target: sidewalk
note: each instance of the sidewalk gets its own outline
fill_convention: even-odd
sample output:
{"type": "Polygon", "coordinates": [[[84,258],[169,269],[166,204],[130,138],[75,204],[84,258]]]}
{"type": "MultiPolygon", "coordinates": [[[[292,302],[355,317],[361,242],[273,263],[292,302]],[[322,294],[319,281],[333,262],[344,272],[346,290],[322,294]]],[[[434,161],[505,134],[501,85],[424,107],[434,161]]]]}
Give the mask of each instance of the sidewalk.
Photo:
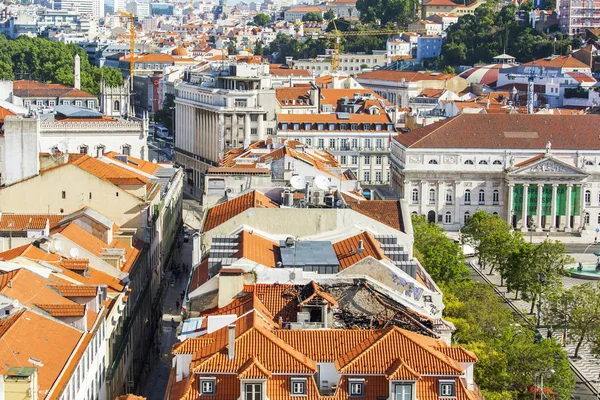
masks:
{"type": "MultiPolygon", "coordinates": [[[[180,331],[182,318],[180,312],[181,308],[177,309],[176,302],[180,300],[180,293],[185,289],[187,282],[187,276],[180,272],[179,277],[177,280],[172,272],[167,272],[165,279],[167,286],[163,303],[162,314],[162,330],[160,344],[160,355],[153,365],[146,384],[144,395],[149,400],[163,400],[169,377],[171,368],[171,351],[173,344],[177,342],[177,333],[180,331]],[[171,322],[172,317],[175,320],[176,328],[172,329],[171,322]]],[[[173,262],[191,265],[191,260],[192,246],[191,241],[187,243],[181,243],[181,248],[176,250],[176,258],[174,254],[173,262]]]]}
{"type": "MultiPolygon", "coordinates": [[[[589,383],[588,387],[596,394],[598,390],[595,384],[598,380],[600,369],[600,362],[591,352],[591,346],[585,342],[580,349],[578,359],[572,358],[576,345],[572,343],[567,342],[564,348],[568,355],[572,368],[584,379],[589,383]]],[[[495,272],[491,275],[487,274],[488,268],[483,272],[479,267],[477,261],[471,261],[470,266],[474,270],[488,283],[494,286],[496,291],[512,308],[517,310],[526,317],[532,317],[529,313],[531,307],[531,303],[523,301],[520,296],[515,300],[515,293],[508,293],[506,286],[500,287],[501,277],[495,272]]],[[[569,288],[591,281],[567,277],[562,277],[564,287],[569,288]]],[[[561,338],[561,331],[554,331],[553,338],[560,342],[561,338]]],[[[547,330],[541,327],[540,332],[543,338],[547,337],[547,330]]]]}

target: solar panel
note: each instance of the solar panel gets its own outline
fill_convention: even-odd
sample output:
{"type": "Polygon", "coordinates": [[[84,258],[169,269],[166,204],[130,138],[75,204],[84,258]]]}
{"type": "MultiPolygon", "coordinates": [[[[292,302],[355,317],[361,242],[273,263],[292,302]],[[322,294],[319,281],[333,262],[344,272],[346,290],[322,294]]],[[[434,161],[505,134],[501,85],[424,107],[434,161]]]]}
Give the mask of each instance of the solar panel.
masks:
{"type": "Polygon", "coordinates": [[[302,268],[307,271],[315,271],[321,274],[326,274],[337,273],[339,270],[339,263],[331,242],[327,241],[297,241],[294,247],[286,247],[285,241],[280,241],[280,254],[283,267],[293,267],[302,268]]]}

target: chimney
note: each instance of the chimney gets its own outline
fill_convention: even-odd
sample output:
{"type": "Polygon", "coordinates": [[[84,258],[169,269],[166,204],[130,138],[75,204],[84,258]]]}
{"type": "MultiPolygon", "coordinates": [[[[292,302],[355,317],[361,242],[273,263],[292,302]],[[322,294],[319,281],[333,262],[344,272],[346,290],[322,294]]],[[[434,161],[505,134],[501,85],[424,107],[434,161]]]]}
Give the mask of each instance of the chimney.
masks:
{"type": "Polygon", "coordinates": [[[76,89],[80,89],[81,87],[81,82],[80,63],[80,59],[79,55],[75,55],[74,62],[74,88],[76,89]]]}
{"type": "Polygon", "coordinates": [[[229,360],[233,360],[235,357],[235,326],[234,324],[230,324],[229,326],[228,324],[228,356],[229,360]]]}
{"type": "Polygon", "coordinates": [[[12,283],[12,279],[9,279],[8,286],[10,288],[12,288],[13,287],[12,283]]]}

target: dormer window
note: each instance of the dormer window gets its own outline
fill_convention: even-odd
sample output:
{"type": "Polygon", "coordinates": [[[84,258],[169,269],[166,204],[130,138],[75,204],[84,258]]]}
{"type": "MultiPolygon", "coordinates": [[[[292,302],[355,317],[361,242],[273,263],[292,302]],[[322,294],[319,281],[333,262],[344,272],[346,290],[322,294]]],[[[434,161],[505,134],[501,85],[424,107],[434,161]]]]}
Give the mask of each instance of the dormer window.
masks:
{"type": "Polygon", "coordinates": [[[294,123],[293,125],[293,129],[295,130],[299,130],[300,128],[300,124],[298,123],[294,123]]]}
{"type": "Polygon", "coordinates": [[[309,123],[305,123],[304,125],[304,129],[307,130],[311,130],[311,124],[309,123]]]}
{"type": "Polygon", "coordinates": [[[370,124],[366,123],[364,123],[363,126],[363,130],[370,130],[370,124]]]}
{"type": "Polygon", "coordinates": [[[306,396],[307,394],[307,389],[306,385],[307,383],[307,379],[305,378],[300,378],[292,377],[291,380],[291,390],[292,388],[291,394],[294,396],[306,396]]]}
{"type": "Polygon", "coordinates": [[[340,123],[339,126],[340,130],[345,130],[347,129],[347,125],[344,123],[340,123]]]}
{"type": "Polygon", "coordinates": [[[332,131],[330,130],[335,130],[335,125],[336,124],[332,123],[327,124],[329,125],[329,130],[332,131]]]}
{"type": "Polygon", "coordinates": [[[451,398],[456,397],[456,385],[454,380],[440,380],[439,383],[438,391],[439,393],[439,397],[447,398],[451,398]]]}
{"type": "Polygon", "coordinates": [[[281,129],[283,130],[287,130],[287,123],[282,123],[281,125],[281,129]]]}
{"type": "Polygon", "coordinates": [[[245,397],[248,400],[262,400],[262,390],[263,386],[262,383],[247,383],[244,385],[245,397]]]}
{"type": "Polygon", "coordinates": [[[323,125],[324,127],[323,123],[318,123],[317,126],[318,130],[323,130],[323,125]]]}
{"type": "Polygon", "coordinates": [[[216,378],[200,378],[200,391],[202,395],[216,395],[216,378]]]}
{"type": "Polygon", "coordinates": [[[363,397],[365,396],[364,391],[365,387],[365,383],[364,379],[349,379],[349,390],[348,388],[349,397],[363,397]]]}

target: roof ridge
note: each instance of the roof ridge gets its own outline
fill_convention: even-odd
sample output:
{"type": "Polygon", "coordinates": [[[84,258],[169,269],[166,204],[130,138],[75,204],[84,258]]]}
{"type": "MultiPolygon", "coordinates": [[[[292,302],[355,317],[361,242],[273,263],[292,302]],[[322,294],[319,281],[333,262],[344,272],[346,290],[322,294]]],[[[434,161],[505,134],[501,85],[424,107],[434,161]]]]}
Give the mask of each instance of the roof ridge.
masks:
{"type": "Polygon", "coordinates": [[[262,335],[276,346],[282,349],[287,354],[293,357],[299,362],[308,368],[316,372],[317,369],[314,360],[311,360],[305,355],[290,346],[284,341],[270,331],[260,326],[253,326],[252,330],[253,329],[262,335]],[[311,365],[307,360],[312,361],[315,365],[311,365]]]}
{"type": "Polygon", "coordinates": [[[437,130],[455,120],[456,120],[457,115],[444,120],[440,121],[440,124],[432,130],[422,137],[420,138],[416,141],[408,146],[408,147],[412,147],[414,146],[437,131],[437,130]]]}
{"type": "MultiPolygon", "coordinates": [[[[392,326],[392,330],[396,331],[416,345],[424,349],[431,354],[445,362],[448,365],[455,370],[460,372],[461,375],[463,372],[461,368],[456,366],[449,362],[449,357],[440,351],[433,348],[428,345],[424,345],[415,340],[414,338],[404,332],[404,330],[395,326],[392,326]]],[[[451,360],[456,363],[458,363],[454,360],[451,360]]]]}
{"type": "Polygon", "coordinates": [[[343,355],[337,360],[333,363],[337,366],[336,367],[340,373],[358,360],[359,357],[364,354],[375,346],[379,341],[388,336],[393,331],[392,327],[388,328],[386,333],[385,329],[374,333],[374,335],[370,336],[360,343],[355,348],[351,349],[348,353],[343,355]],[[360,346],[367,341],[373,341],[369,345],[357,354],[351,359],[342,367],[340,366],[339,361],[344,358],[349,354],[357,351],[360,346]]]}

